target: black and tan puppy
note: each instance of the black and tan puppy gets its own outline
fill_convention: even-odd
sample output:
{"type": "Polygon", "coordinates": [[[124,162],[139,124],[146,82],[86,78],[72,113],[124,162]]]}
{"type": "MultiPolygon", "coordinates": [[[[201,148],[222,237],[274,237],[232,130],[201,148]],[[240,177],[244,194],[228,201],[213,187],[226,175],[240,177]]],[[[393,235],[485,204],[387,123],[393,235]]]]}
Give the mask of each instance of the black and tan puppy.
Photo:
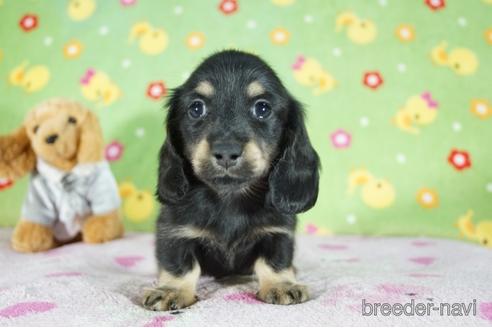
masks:
{"type": "Polygon", "coordinates": [[[308,300],[308,288],[296,282],[292,263],[296,222],[296,214],[307,210],[315,204],[318,192],[318,157],[311,145],[305,128],[302,107],[288,92],[271,68],[257,56],[237,51],[224,51],[209,57],[195,70],[184,84],[175,90],[169,102],[169,111],[166,124],[167,138],[161,149],[157,197],[163,205],[157,224],[156,255],[159,267],[159,287],[145,291],[143,305],[150,310],[168,310],[186,307],[194,303],[197,282],[201,274],[219,277],[230,275],[255,273],[259,281],[258,299],[275,304],[293,304],[308,300]]]}

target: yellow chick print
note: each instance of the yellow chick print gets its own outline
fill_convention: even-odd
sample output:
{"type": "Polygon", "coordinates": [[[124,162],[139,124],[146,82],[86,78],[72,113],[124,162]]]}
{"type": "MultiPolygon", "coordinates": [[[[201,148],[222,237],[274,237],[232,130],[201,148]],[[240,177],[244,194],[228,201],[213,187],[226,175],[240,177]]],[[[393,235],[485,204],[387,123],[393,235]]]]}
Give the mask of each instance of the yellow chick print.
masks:
{"type": "Polygon", "coordinates": [[[425,92],[420,95],[410,97],[403,108],[399,110],[393,119],[393,123],[401,130],[413,134],[419,134],[420,130],[418,126],[429,125],[436,119],[438,107],[439,106],[438,102],[433,99],[430,92],[425,92]]]}
{"type": "Polygon", "coordinates": [[[373,177],[366,169],[355,169],[349,174],[348,183],[348,193],[353,194],[358,186],[362,186],[361,191],[362,201],[368,206],[375,209],[383,209],[391,206],[395,200],[396,194],[394,187],[389,181],[373,177]]]}
{"type": "Polygon", "coordinates": [[[153,196],[151,192],[147,191],[138,190],[133,183],[129,182],[124,182],[119,185],[120,196],[124,199],[123,206],[123,211],[125,215],[130,221],[138,223],[144,221],[150,217],[154,210],[154,201],[153,196]]]}
{"type": "Polygon", "coordinates": [[[70,0],[68,4],[68,14],[71,19],[75,21],[82,21],[88,19],[94,13],[96,6],[95,0],[70,0]]]}
{"type": "Polygon", "coordinates": [[[296,58],[296,60],[292,66],[294,77],[301,85],[307,86],[313,88],[313,94],[318,95],[331,90],[336,86],[336,82],[334,78],[327,72],[323,69],[320,63],[316,60],[312,58],[307,58],[301,55],[296,58]]]}
{"type": "Polygon", "coordinates": [[[166,48],[168,44],[168,36],[166,32],[162,29],[153,27],[147,22],[141,22],[134,24],[130,32],[129,39],[131,43],[138,39],[140,50],[144,53],[148,55],[157,55],[163,52],[166,48]]]}
{"type": "Polygon", "coordinates": [[[13,69],[10,73],[9,77],[9,81],[11,85],[16,86],[23,88],[26,92],[30,93],[38,91],[42,89],[49,81],[50,77],[50,73],[49,69],[45,66],[41,65],[29,66],[29,62],[26,61],[21,64],[13,69]]]}
{"type": "Polygon", "coordinates": [[[109,106],[121,96],[121,92],[118,86],[113,82],[110,79],[106,73],[89,68],[84,75],[80,80],[82,93],[86,99],[94,102],[99,105],[109,106]]]}
{"type": "Polygon", "coordinates": [[[286,6],[291,5],[296,1],[294,0],[272,0],[272,3],[278,6],[286,6]]]}
{"type": "Polygon", "coordinates": [[[479,63],[477,56],[470,49],[464,48],[455,48],[448,53],[446,50],[448,46],[446,42],[442,42],[432,49],[431,54],[431,59],[434,64],[442,66],[446,66],[452,69],[456,74],[461,75],[469,75],[474,74],[478,67],[479,63]]]}
{"type": "Polygon", "coordinates": [[[474,213],[472,210],[468,210],[466,214],[465,214],[459,218],[455,225],[459,230],[462,236],[467,238],[478,242],[482,245],[486,247],[492,248],[492,220],[482,221],[475,225],[473,224],[472,219],[474,213]]]}
{"type": "Polygon", "coordinates": [[[346,26],[347,30],[347,35],[350,40],[355,43],[363,45],[371,43],[376,38],[377,34],[377,28],[374,22],[370,20],[366,19],[361,19],[351,11],[346,11],[341,13],[337,16],[336,23],[336,31],[341,32],[346,26]]]}

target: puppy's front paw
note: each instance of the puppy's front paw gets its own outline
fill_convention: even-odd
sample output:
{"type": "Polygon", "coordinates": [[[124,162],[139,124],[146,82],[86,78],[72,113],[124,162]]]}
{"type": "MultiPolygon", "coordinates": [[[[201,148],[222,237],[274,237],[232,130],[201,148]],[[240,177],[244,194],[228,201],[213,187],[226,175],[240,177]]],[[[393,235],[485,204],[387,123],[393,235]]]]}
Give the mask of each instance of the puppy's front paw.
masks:
{"type": "Polygon", "coordinates": [[[196,296],[192,293],[185,290],[165,287],[158,287],[160,288],[150,289],[145,291],[142,302],[144,307],[147,309],[155,311],[160,311],[175,310],[187,307],[195,303],[197,300],[196,296]]]}
{"type": "Polygon", "coordinates": [[[307,287],[303,285],[288,282],[285,282],[272,285],[267,288],[262,289],[257,293],[257,297],[261,300],[267,303],[285,305],[302,303],[308,300],[309,296],[307,287]]]}

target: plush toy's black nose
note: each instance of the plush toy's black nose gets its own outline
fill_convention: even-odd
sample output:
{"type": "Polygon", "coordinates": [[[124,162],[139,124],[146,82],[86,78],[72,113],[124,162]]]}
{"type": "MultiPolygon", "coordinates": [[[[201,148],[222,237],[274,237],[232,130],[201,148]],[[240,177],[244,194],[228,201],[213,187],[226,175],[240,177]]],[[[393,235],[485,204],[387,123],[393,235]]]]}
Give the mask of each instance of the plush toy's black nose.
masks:
{"type": "Polygon", "coordinates": [[[58,138],[58,135],[56,134],[51,134],[53,135],[49,135],[45,140],[47,144],[51,144],[55,143],[58,138]]]}
{"type": "Polygon", "coordinates": [[[219,143],[212,146],[212,153],[215,160],[218,165],[227,169],[236,165],[242,154],[242,145],[235,143],[219,143]]]}

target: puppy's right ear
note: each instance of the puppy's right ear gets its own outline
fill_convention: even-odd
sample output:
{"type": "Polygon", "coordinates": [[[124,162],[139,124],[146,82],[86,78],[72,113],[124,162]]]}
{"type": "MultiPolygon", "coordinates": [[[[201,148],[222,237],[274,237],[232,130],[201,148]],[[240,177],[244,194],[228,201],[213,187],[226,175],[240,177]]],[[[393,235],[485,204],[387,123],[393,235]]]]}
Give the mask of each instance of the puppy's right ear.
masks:
{"type": "Polygon", "coordinates": [[[34,169],[36,162],[36,157],[31,145],[25,126],[22,126],[11,134],[4,136],[0,136],[0,178],[17,179],[28,173],[34,169]]]}
{"type": "Polygon", "coordinates": [[[189,182],[186,176],[183,157],[178,152],[179,146],[176,139],[176,134],[173,130],[171,122],[175,121],[174,117],[178,109],[179,103],[179,91],[176,90],[168,103],[169,111],[167,118],[166,127],[167,133],[166,140],[161,148],[159,158],[159,168],[158,175],[157,196],[159,201],[164,204],[168,203],[172,204],[177,202],[183,198],[188,191],[189,187],[189,182]]]}
{"type": "Polygon", "coordinates": [[[184,165],[183,160],[177,153],[169,137],[168,136],[160,151],[159,168],[158,175],[157,196],[160,202],[165,203],[175,203],[184,197],[188,190],[189,183],[184,172],[183,165],[184,165]]]}

